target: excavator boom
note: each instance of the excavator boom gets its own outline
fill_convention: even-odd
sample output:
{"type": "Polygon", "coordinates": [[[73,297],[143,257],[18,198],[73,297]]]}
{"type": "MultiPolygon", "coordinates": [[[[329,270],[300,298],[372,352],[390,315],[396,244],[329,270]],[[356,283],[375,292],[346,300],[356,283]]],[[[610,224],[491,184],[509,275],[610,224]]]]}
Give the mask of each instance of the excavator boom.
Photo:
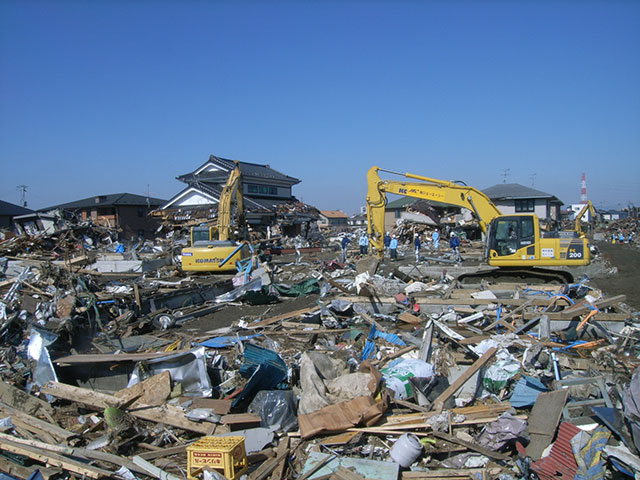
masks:
{"type": "Polygon", "coordinates": [[[495,218],[502,215],[498,209],[485,194],[475,188],[453,182],[426,177],[408,173],[400,173],[382,169],[375,166],[370,168],[367,175],[368,189],[367,202],[368,230],[371,240],[379,255],[382,256],[383,248],[384,224],[384,213],[386,205],[386,194],[389,193],[435,201],[467,208],[473,213],[478,221],[483,232],[486,233],[489,223],[495,218]],[[382,180],[379,175],[379,171],[400,175],[408,179],[419,180],[419,182],[411,182],[387,180],[382,180]]]}

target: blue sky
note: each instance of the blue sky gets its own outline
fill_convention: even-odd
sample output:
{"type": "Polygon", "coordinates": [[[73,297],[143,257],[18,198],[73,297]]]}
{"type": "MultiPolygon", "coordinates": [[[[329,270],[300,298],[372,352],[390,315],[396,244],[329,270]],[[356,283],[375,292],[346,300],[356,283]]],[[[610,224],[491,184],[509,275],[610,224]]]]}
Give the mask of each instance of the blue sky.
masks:
{"type": "Polygon", "coordinates": [[[597,206],[617,207],[640,203],[640,2],[531,2],[359,1],[355,2],[61,1],[4,1],[0,3],[0,163],[0,199],[14,203],[21,201],[17,186],[26,184],[29,207],[38,208],[100,194],[123,192],[145,194],[168,199],[183,187],[174,177],[199,167],[211,155],[264,164],[301,180],[293,194],[320,209],[340,209],[353,214],[365,202],[367,168],[374,166],[439,178],[461,180],[480,189],[501,182],[504,169],[509,169],[508,181],[530,186],[554,194],[567,204],[579,201],[581,172],[586,172],[589,196],[597,206]]]}

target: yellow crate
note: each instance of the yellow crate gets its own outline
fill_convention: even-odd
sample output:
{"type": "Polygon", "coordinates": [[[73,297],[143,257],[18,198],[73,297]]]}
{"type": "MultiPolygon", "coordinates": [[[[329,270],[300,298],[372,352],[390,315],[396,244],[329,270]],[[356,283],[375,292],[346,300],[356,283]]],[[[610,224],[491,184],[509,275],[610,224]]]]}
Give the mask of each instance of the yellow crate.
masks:
{"type": "Polygon", "coordinates": [[[245,449],[245,437],[241,436],[231,436],[227,437],[203,437],[186,448],[188,459],[187,477],[191,480],[197,480],[194,475],[206,467],[214,469],[223,474],[228,480],[235,480],[248,470],[248,464],[245,449]]]}

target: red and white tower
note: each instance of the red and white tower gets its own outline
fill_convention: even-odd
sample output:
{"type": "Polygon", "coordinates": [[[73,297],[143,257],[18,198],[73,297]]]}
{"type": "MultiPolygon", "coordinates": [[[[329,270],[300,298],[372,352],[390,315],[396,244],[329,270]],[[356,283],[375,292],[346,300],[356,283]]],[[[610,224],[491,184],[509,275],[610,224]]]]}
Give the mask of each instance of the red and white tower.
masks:
{"type": "Polygon", "coordinates": [[[587,196],[586,179],[586,175],[583,171],[581,178],[581,190],[580,203],[582,204],[586,204],[588,200],[587,196]]]}

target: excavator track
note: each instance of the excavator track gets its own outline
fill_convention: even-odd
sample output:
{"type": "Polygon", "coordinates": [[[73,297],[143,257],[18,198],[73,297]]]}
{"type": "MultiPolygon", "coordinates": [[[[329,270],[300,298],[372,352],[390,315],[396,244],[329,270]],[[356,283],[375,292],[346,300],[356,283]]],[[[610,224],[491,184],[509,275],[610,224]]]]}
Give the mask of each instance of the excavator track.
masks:
{"type": "Polygon", "coordinates": [[[564,284],[573,283],[574,279],[573,275],[568,271],[564,270],[560,270],[537,268],[517,268],[519,267],[509,268],[504,267],[496,269],[480,270],[476,272],[461,274],[457,279],[462,283],[477,283],[482,280],[495,281],[505,281],[528,282],[534,281],[537,283],[564,284]]]}

